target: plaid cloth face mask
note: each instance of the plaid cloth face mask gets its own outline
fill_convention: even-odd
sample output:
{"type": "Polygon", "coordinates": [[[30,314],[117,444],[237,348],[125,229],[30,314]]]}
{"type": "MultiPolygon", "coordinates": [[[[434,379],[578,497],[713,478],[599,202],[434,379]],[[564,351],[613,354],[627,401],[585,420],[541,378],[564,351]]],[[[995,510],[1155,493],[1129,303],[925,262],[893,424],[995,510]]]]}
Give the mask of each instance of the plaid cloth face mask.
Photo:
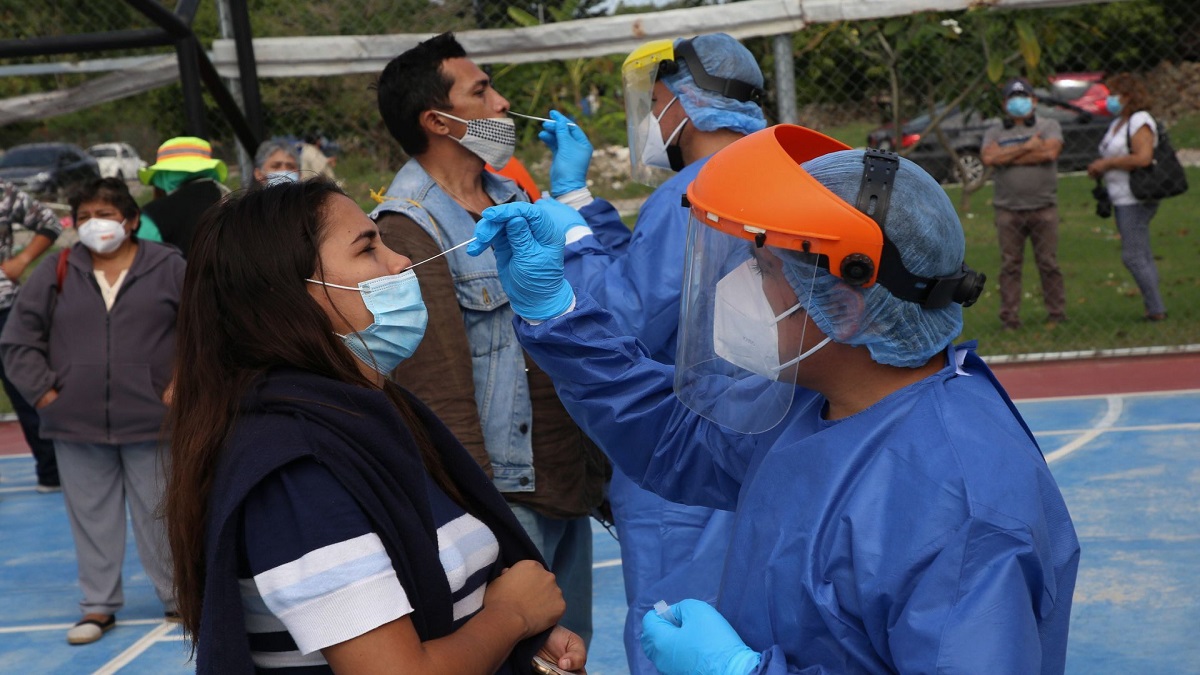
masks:
{"type": "Polygon", "coordinates": [[[438,114],[466,125],[467,129],[463,137],[455,140],[495,169],[502,169],[512,157],[515,148],[516,138],[514,121],[508,117],[465,120],[441,111],[432,111],[438,114]]]}

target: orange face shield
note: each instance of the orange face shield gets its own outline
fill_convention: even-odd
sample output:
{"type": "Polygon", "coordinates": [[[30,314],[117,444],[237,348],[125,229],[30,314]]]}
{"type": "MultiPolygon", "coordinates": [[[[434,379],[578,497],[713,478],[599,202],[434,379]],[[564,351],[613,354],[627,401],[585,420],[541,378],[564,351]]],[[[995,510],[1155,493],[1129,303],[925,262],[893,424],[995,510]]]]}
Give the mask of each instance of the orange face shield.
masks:
{"type": "Polygon", "coordinates": [[[695,219],[727,234],[764,246],[784,248],[813,256],[813,262],[850,285],[868,287],[875,283],[880,264],[884,242],[883,232],[872,218],[834,194],[800,167],[803,162],[828,153],[851,149],[843,143],[807,128],[790,125],[778,125],[746,137],[729,146],[708,162],[688,188],[687,199],[695,219]]]}

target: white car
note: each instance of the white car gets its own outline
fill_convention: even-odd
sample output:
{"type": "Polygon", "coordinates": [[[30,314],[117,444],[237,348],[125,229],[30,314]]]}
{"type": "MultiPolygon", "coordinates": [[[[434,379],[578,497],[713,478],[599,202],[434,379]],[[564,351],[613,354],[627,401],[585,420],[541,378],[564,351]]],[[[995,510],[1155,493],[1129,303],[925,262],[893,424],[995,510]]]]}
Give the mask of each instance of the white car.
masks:
{"type": "Polygon", "coordinates": [[[97,160],[102,177],[116,177],[126,180],[133,180],[137,178],[138,170],[147,164],[140,159],[135,149],[127,143],[114,142],[94,145],[88,148],[88,153],[97,160]]]}

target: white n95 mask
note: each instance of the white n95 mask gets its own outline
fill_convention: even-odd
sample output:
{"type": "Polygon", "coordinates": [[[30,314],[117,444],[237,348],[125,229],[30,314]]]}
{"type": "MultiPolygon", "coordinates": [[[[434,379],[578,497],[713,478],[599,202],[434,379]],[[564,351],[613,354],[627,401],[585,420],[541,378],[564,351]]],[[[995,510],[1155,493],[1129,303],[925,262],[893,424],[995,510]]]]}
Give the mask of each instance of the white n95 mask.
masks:
{"type": "Polygon", "coordinates": [[[714,309],[713,338],[715,354],[734,365],[772,380],[777,380],[781,371],[804,360],[830,342],[828,337],[817,345],[786,363],[780,364],[778,334],[778,323],[801,308],[800,302],[778,315],[775,314],[762,288],[761,276],[754,269],[755,260],[749,259],[717,282],[714,309]]]}
{"type": "Polygon", "coordinates": [[[79,240],[90,250],[101,254],[109,253],[116,250],[126,238],[125,223],[107,219],[92,218],[78,227],[79,240]]]}
{"type": "Polygon", "coordinates": [[[465,120],[450,114],[436,110],[432,112],[467,125],[467,130],[461,139],[455,138],[461,145],[482,159],[495,169],[502,169],[511,158],[514,152],[516,140],[514,121],[509,117],[495,118],[481,118],[465,120]]]}
{"type": "Polygon", "coordinates": [[[645,141],[641,156],[642,163],[648,166],[672,170],[679,172],[683,166],[676,166],[682,162],[672,162],[668,149],[681,132],[688,119],[683,119],[664,142],[660,128],[660,121],[670,107],[679,100],[675,96],[656,117],[652,111],[641,121],[645,128],[645,141]]]}

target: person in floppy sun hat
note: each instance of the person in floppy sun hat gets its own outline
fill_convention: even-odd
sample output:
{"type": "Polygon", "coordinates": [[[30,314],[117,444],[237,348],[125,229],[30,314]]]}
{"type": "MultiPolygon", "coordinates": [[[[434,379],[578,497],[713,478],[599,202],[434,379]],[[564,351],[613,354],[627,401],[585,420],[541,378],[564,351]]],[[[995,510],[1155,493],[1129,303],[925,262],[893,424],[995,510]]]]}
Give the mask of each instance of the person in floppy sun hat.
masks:
{"type": "Polygon", "coordinates": [[[155,188],[155,199],[146,205],[142,213],[142,226],[138,233],[139,238],[162,241],[178,248],[186,258],[197,222],[204,211],[231,191],[222,184],[228,176],[228,169],[223,161],[212,156],[212,145],[207,141],[198,137],[182,136],[169,139],[158,148],[156,163],[139,170],[139,181],[155,188]]]}

